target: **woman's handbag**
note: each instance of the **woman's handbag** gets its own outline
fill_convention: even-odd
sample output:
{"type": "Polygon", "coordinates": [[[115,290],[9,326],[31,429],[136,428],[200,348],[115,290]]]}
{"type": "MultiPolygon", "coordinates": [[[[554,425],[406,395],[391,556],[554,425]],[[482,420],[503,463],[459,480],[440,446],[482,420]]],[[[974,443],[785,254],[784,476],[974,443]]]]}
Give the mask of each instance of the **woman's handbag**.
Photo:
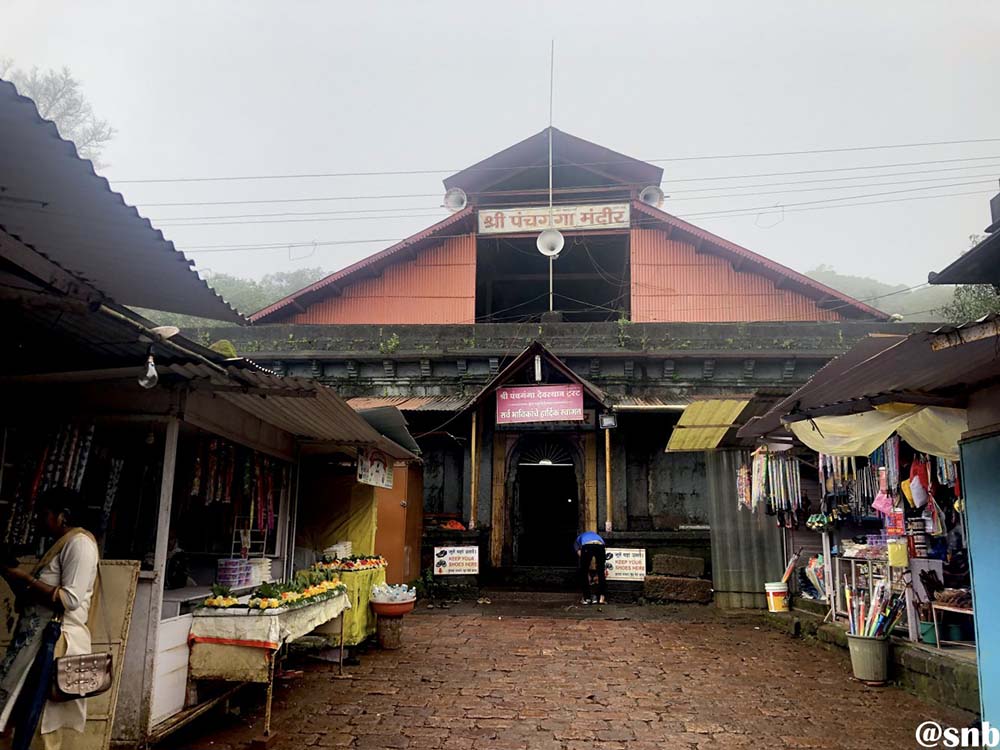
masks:
{"type": "MultiPolygon", "coordinates": [[[[53,675],[53,681],[49,699],[55,702],[64,702],[87,698],[101,694],[109,690],[112,684],[114,670],[112,653],[101,652],[79,655],[56,657],[53,675]]],[[[107,614],[100,599],[101,589],[100,563],[98,563],[98,570],[92,602],[101,607],[106,631],[107,629],[107,614]]]]}
{"type": "Polygon", "coordinates": [[[54,676],[50,700],[63,702],[87,698],[98,695],[110,689],[113,675],[113,661],[111,653],[93,653],[55,658],[54,676]]]}

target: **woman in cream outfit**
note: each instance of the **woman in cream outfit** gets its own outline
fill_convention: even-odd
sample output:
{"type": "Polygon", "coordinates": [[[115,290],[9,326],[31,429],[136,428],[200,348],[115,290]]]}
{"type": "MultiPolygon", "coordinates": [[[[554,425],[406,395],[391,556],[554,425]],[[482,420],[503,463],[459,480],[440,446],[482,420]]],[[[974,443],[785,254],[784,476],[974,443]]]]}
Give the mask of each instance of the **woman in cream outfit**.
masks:
{"type": "Polygon", "coordinates": [[[91,636],[88,623],[99,563],[99,550],[93,535],[77,525],[82,504],[78,493],[60,487],[44,493],[36,503],[42,532],[56,541],[31,573],[0,564],[0,576],[6,579],[17,596],[20,615],[11,643],[0,665],[0,731],[5,731],[0,748],[59,750],[65,730],[84,732],[86,720],[86,700],[55,702],[47,699],[52,681],[54,657],[91,654],[91,636]]]}

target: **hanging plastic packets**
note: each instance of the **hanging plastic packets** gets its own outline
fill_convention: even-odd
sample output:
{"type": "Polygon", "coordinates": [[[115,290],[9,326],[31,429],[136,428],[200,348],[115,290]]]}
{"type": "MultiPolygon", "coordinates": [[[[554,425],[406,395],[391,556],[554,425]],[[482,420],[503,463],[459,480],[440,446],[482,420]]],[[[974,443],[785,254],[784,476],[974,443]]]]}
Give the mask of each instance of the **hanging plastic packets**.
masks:
{"type": "Polygon", "coordinates": [[[761,503],[766,503],[768,499],[767,486],[767,471],[768,467],[767,458],[767,452],[762,449],[754,453],[752,468],[751,503],[751,507],[755,510],[761,503]]]}
{"type": "Polygon", "coordinates": [[[736,489],[738,503],[738,507],[753,509],[751,490],[751,468],[745,461],[737,468],[736,489]]]}

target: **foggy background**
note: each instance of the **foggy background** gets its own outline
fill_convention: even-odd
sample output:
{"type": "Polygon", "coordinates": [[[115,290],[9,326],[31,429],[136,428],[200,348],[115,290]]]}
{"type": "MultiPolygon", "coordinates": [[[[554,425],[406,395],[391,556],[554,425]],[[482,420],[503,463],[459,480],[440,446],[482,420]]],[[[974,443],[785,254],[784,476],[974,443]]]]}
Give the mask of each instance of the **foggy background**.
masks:
{"type": "Polygon", "coordinates": [[[441,178],[545,128],[548,123],[549,43],[555,38],[555,127],[641,159],[664,166],[665,210],[802,272],[821,265],[895,284],[918,285],[969,246],[968,237],[989,224],[988,200],[1000,174],[1000,111],[995,102],[995,80],[1000,64],[1000,5],[989,2],[908,2],[475,3],[183,2],[159,3],[0,2],[0,53],[23,68],[68,66],[96,111],[118,131],[103,155],[105,176],[181,249],[190,252],[201,272],[253,276],[318,266],[335,271],[443,218],[441,178]],[[135,180],[415,170],[429,173],[255,180],[139,182],[135,180]],[[993,142],[777,156],[704,157],[991,138],[993,142]],[[351,200],[219,205],[214,202],[347,197],[351,200]],[[818,171],[871,165],[881,168],[847,173],[818,171]]]}

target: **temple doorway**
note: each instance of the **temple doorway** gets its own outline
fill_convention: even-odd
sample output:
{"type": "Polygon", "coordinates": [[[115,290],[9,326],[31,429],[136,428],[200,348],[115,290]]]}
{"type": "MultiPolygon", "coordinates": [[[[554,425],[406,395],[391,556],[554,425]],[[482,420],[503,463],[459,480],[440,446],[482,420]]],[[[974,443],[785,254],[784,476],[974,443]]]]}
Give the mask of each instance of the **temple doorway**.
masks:
{"type": "Polygon", "coordinates": [[[572,567],[577,563],[572,544],[580,529],[580,504],[577,471],[572,454],[560,440],[540,440],[522,450],[516,469],[512,525],[513,547],[513,561],[516,566],[572,567]]]}

